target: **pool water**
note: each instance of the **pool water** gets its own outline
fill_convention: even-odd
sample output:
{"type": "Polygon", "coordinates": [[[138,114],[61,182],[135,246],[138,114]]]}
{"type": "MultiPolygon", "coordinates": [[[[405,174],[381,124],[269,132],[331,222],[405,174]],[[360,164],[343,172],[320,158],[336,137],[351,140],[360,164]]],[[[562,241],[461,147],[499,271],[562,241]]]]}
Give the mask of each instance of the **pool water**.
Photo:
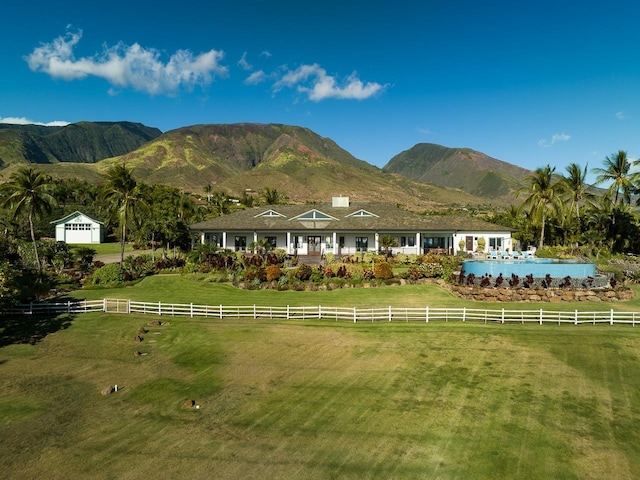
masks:
{"type": "Polygon", "coordinates": [[[473,274],[477,277],[481,277],[485,275],[496,277],[501,274],[505,277],[509,277],[513,274],[523,277],[527,275],[531,274],[536,278],[544,278],[548,273],[552,278],[557,278],[569,276],[572,278],[580,278],[595,277],[596,273],[595,264],[591,263],[560,259],[534,258],[535,259],[513,260],[464,260],[462,265],[465,275],[473,274]]]}

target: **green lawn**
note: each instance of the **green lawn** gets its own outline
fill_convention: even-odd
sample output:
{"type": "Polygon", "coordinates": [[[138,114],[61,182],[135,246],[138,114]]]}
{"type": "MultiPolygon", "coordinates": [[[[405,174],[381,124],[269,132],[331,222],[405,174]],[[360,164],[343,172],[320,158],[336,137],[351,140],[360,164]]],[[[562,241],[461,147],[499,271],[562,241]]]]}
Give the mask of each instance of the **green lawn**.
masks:
{"type": "Polygon", "coordinates": [[[262,290],[245,290],[236,288],[229,284],[208,283],[191,276],[169,275],[150,276],[129,288],[81,290],[72,293],[73,298],[85,298],[89,300],[108,298],[122,298],[142,301],[172,303],[190,303],[208,305],[247,305],[276,306],[290,305],[295,306],[321,305],[326,306],[367,307],[423,307],[428,306],[436,308],[457,307],[498,309],[502,308],[515,310],[534,309],[573,311],[577,309],[595,311],[614,309],[640,311],[640,300],[637,295],[633,300],[625,302],[591,302],[552,304],[548,303],[514,303],[476,302],[462,299],[436,284],[374,287],[375,288],[356,288],[309,292],[262,290]]]}
{"type": "MultiPolygon", "coordinates": [[[[330,322],[283,322],[170,319],[170,326],[145,326],[153,317],[89,314],[46,321],[25,317],[4,324],[0,336],[0,456],[3,478],[173,479],[177,478],[256,479],[276,478],[307,479],[631,479],[640,477],[640,330],[629,327],[485,325],[461,324],[337,324],[330,322]],[[19,342],[39,332],[50,332],[35,346],[19,342]],[[133,342],[138,327],[149,328],[142,343],[133,342]],[[102,397],[102,388],[117,383],[121,391],[102,397]],[[184,401],[193,398],[202,408],[185,408],[184,401]]],[[[421,289],[409,289],[409,295],[418,295],[421,289]]]]}

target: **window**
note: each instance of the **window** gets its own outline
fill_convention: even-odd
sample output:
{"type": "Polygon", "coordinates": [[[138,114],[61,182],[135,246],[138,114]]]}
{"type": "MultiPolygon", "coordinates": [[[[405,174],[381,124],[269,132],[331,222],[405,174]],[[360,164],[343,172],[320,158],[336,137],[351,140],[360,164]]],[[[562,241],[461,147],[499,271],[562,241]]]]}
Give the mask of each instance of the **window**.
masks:
{"type": "Polygon", "coordinates": [[[245,251],[247,243],[246,242],[246,236],[235,236],[235,240],[234,244],[236,252],[237,251],[245,251]]]}
{"type": "Polygon", "coordinates": [[[426,248],[445,248],[445,238],[443,237],[424,237],[423,242],[423,247],[426,248]]]}
{"type": "Polygon", "coordinates": [[[294,218],[298,220],[335,220],[335,218],[331,216],[317,210],[312,210],[302,214],[294,218]]]}
{"type": "Polygon", "coordinates": [[[489,240],[489,246],[490,250],[501,250],[503,247],[503,238],[501,237],[490,237],[489,240]]]}
{"type": "Polygon", "coordinates": [[[273,236],[265,236],[265,240],[267,240],[273,249],[275,249],[277,244],[277,237],[273,236]]]}
{"type": "Polygon", "coordinates": [[[355,237],[356,249],[359,252],[368,250],[368,237],[355,237]]]}
{"type": "Polygon", "coordinates": [[[304,237],[302,236],[295,236],[294,239],[294,248],[299,249],[297,248],[302,248],[302,247],[304,243],[304,237]]]}
{"type": "Polygon", "coordinates": [[[285,216],[273,210],[268,210],[266,211],[261,213],[255,216],[255,218],[266,217],[283,217],[285,216]]]}
{"type": "Polygon", "coordinates": [[[325,237],[325,248],[328,249],[333,249],[333,236],[329,236],[329,235],[325,237]]]}
{"type": "Polygon", "coordinates": [[[359,210],[355,212],[348,215],[346,216],[349,217],[378,217],[378,216],[364,210],[359,210]]]}
{"type": "Polygon", "coordinates": [[[65,230],[69,231],[78,231],[82,230],[83,231],[87,230],[91,230],[91,224],[70,223],[66,224],[65,225],[65,230]]]}
{"type": "Polygon", "coordinates": [[[222,245],[222,238],[219,236],[215,234],[205,234],[205,243],[211,243],[220,246],[222,245]]]}
{"type": "Polygon", "coordinates": [[[411,236],[407,237],[407,246],[410,247],[415,247],[415,236],[411,236]]]}

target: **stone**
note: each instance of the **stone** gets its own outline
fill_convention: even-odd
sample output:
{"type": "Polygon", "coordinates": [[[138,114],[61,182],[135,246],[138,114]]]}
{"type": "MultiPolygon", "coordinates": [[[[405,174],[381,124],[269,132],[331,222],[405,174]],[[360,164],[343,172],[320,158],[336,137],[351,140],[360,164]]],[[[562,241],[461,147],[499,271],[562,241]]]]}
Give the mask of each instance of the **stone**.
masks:
{"type": "Polygon", "coordinates": [[[190,400],[186,400],[184,404],[186,408],[193,408],[196,404],[195,400],[189,399],[190,400]]]}
{"type": "Polygon", "coordinates": [[[101,393],[104,397],[105,396],[109,395],[115,391],[114,387],[110,386],[109,386],[102,388],[101,393]]]}
{"type": "Polygon", "coordinates": [[[140,343],[144,340],[143,339],[141,336],[137,335],[134,339],[136,343],[140,343]]]}

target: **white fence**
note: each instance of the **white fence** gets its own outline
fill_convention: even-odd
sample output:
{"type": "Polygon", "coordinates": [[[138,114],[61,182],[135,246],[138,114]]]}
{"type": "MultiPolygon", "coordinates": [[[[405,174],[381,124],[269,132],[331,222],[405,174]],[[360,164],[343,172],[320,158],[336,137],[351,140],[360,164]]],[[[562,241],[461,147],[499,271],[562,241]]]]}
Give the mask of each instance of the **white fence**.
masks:
{"type": "Polygon", "coordinates": [[[68,313],[104,312],[130,314],[130,313],[169,316],[201,317],[222,319],[227,318],[277,319],[296,320],[321,320],[359,322],[422,322],[445,321],[511,323],[531,323],[576,324],[629,324],[633,326],[640,321],[640,312],[604,311],[567,311],[484,309],[458,308],[409,308],[393,307],[373,308],[314,306],[239,306],[184,304],[176,304],[157,302],[138,302],[125,299],[106,299],[91,301],[45,302],[24,305],[4,311],[1,315],[46,315],[68,313]]]}

